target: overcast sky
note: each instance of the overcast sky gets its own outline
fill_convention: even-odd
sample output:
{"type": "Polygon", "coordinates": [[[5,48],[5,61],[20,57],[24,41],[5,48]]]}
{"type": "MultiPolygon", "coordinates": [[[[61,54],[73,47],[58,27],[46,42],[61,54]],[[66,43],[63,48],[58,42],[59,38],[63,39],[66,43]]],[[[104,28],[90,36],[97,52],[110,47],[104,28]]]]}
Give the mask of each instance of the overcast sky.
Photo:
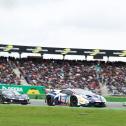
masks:
{"type": "Polygon", "coordinates": [[[126,42],[126,0],[0,0],[0,43],[10,44],[25,45],[43,46],[54,47],[58,47],[81,48],[91,48],[112,49],[122,49],[126,50],[125,44],[126,42]]]}

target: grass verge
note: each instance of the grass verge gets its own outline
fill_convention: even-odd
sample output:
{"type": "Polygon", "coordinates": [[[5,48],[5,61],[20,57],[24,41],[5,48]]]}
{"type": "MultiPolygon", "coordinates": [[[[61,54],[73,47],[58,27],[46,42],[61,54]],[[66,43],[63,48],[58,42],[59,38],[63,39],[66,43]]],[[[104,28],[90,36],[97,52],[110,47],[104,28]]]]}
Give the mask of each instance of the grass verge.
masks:
{"type": "Polygon", "coordinates": [[[108,96],[106,97],[105,97],[108,102],[126,102],[126,96],[108,96]]]}
{"type": "Polygon", "coordinates": [[[3,126],[46,126],[126,126],[126,110],[115,110],[99,108],[77,108],[59,107],[42,107],[24,106],[0,105],[0,125],[3,126]]]}

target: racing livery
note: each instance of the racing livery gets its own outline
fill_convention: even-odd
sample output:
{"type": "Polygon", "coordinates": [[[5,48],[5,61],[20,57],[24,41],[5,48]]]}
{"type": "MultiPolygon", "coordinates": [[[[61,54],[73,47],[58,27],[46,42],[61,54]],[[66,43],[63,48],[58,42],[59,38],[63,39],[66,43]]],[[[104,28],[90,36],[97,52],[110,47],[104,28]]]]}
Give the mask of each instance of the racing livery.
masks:
{"type": "Polygon", "coordinates": [[[29,98],[27,94],[21,94],[15,90],[5,89],[1,89],[0,92],[0,103],[9,103],[24,104],[29,104],[30,102],[29,103],[29,98]]]}
{"type": "Polygon", "coordinates": [[[103,96],[99,95],[87,90],[79,89],[65,89],[61,90],[53,90],[49,92],[46,96],[46,101],[47,105],[51,106],[56,105],[68,105],[73,107],[82,106],[84,107],[91,106],[105,107],[106,105],[106,100],[103,96]]]}

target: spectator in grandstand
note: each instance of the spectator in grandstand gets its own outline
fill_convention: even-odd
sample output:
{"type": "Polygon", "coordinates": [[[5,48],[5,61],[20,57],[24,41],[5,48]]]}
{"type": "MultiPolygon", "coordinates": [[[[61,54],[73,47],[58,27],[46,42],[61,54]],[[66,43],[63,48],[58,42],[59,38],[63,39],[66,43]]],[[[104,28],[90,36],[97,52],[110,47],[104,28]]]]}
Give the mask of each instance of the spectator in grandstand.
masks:
{"type": "Polygon", "coordinates": [[[43,85],[47,87],[58,88],[69,88],[67,87],[74,88],[78,88],[89,89],[95,91],[100,92],[100,85],[106,85],[108,89],[108,91],[112,94],[126,94],[126,63],[120,62],[106,62],[102,61],[102,62],[93,61],[63,60],[46,59],[36,58],[27,58],[17,59],[9,58],[7,61],[7,58],[1,57],[0,64],[0,83],[7,83],[11,84],[13,83],[20,84],[20,82],[21,76],[24,76],[28,83],[32,85],[43,85]],[[18,78],[13,71],[14,68],[18,67],[21,72],[21,74],[22,75],[18,78]]]}
{"type": "Polygon", "coordinates": [[[95,88],[99,88],[99,84],[96,78],[96,74],[95,65],[92,65],[93,62],[90,63],[86,61],[80,61],[58,60],[54,60],[36,59],[37,60],[29,59],[22,59],[22,61],[18,64],[20,67],[20,69],[25,77],[27,79],[28,83],[35,85],[43,85],[48,87],[50,85],[55,88],[64,88],[68,87],[81,88],[88,88],[94,90],[95,88]]]}
{"type": "Polygon", "coordinates": [[[20,80],[15,74],[13,71],[13,70],[8,60],[8,58],[4,57],[0,57],[0,83],[11,84],[20,84],[20,80]]]}

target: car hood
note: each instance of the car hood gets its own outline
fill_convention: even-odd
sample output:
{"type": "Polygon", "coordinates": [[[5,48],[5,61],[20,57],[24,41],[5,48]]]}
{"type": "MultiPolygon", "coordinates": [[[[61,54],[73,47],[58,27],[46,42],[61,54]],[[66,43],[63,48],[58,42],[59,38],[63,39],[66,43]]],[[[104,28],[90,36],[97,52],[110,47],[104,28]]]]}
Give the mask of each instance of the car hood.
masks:
{"type": "Polygon", "coordinates": [[[28,99],[28,95],[24,94],[20,95],[16,95],[15,98],[24,99],[28,99]]]}
{"type": "Polygon", "coordinates": [[[24,94],[18,95],[8,95],[8,94],[4,96],[10,99],[29,99],[28,95],[24,94]]]}

